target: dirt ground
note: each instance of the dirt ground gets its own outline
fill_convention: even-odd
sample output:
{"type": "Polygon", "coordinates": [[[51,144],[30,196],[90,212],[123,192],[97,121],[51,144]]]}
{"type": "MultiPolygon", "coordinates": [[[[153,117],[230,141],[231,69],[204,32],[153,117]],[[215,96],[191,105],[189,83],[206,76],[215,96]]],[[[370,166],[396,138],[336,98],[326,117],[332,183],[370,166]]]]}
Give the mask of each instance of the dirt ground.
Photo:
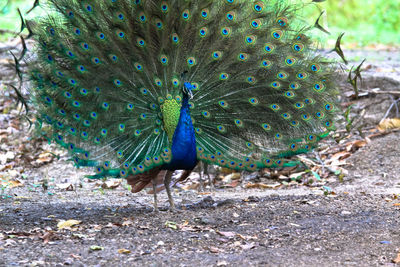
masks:
{"type": "MultiPolygon", "coordinates": [[[[181,212],[169,213],[165,192],[159,192],[161,211],[157,214],[152,211],[153,197],[145,192],[131,194],[124,182],[112,181],[105,185],[114,189],[104,189],[103,181],[91,182],[84,177],[85,170],[76,170],[66,160],[64,154],[43,142],[30,140],[27,130],[17,126],[20,122],[15,113],[6,108],[11,96],[4,92],[0,97],[1,110],[0,119],[0,179],[13,181],[12,186],[0,188],[0,266],[267,266],[400,266],[400,130],[372,138],[366,138],[355,133],[351,137],[366,142],[340,161],[343,175],[324,175],[310,185],[308,175],[299,180],[277,179],[268,175],[243,173],[240,178],[224,179],[231,174],[223,174],[214,191],[207,186],[202,193],[190,186],[198,184],[198,176],[194,174],[189,182],[174,189],[174,197],[181,212]],[[248,188],[249,183],[267,185],[259,188],[248,188]],[[49,150],[62,157],[58,160],[49,150]]],[[[400,91],[400,55],[400,51],[383,52],[349,51],[350,57],[355,63],[366,57],[363,92],[378,88],[384,91],[400,91]]],[[[378,124],[398,96],[382,94],[364,97],[358,100],[351,100],[351,88],[343,86],[341,102],[354,104],[351,115],[363,114],[360,124],[367,130],[378,124]]],[[[394,108],[388,113],[390,117],[399,117],[394,108]]],[[[335,142],[327,142],[326,146],[338,147],[335,142]]],[[[0,69],[0,73],[7,73],[5,69],[0,69]]]]}

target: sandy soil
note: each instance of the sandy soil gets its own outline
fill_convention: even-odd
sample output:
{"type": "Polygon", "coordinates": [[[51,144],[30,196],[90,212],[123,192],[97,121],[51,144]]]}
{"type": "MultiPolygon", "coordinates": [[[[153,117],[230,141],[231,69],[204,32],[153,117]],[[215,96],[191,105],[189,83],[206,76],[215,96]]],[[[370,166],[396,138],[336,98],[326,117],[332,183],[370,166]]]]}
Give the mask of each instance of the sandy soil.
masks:
{"type": "MultiPolygon", "coordinates": [[[[400,132],[394,132],[374,139],[349,157],[344,166],[347,172],[342,181],[337,177],[332,175],[311,186],[304,182],[293,182],[269,189],[247,189],[240,185],[233,188],[221,188],[203,193],[193,190],[178,188],[174,190],[174,197],[181,211],[174,213],[166,211],[168,206],[164,191],[159,194],[161,210],[157,215],[152,210],[152,196],[143,192],[132,195],[123,183],[114,189],[101,189],[101,183],[91,183],[84,178],[85,171],[73,169],[63,156],[59,160],[43,156],[39,162],[22,166],[24,157],[20,155],[20,163],[0,170],[1,178],[13,176],[24,185],[13,188],[3,188],[1,192],[0,209],[0,266],[223,266],[399,266],[400,258],[400,132]],[[62,220],[78,220],[79,224],[61,229],[58,225],[62,220]]],[[[399,59],[392,57],[396,53],[357,52],[349,52],[354,60],[366,55],[372,58],[364,75],[364,91],[378,87],[382,90],[392,91],[400,89],[399,59]]],[[[48,148],[42,141],[36,146],[29,143],[25,130],[14,130],[9,127],[16,118],[3,111],[0,120],[0,128],[11,134],[0,149],[3,156],[12,144],[17,150],[25,149],[28,159],[36,148],[42,156],[48,148]]],[[[362,123],[367,127],[379,123],[393,101],[393,97],[379,95],[356,100],[352,114],[358,114],[365,110],[362,123]]],[[[343,103],[347,99],[350,88],[343,86],[343,103]]],[[[244,174],[243,180],[254,179],[254,175],[244,174]]],[[[6,159],[3,165],[7,166],[13,159],[6,159]]]]}

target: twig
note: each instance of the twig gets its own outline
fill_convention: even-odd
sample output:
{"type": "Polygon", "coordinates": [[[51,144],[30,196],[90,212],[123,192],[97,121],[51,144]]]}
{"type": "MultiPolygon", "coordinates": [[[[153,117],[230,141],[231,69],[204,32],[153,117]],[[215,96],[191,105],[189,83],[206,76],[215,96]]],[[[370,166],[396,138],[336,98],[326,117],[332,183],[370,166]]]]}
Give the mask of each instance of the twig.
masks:
{"type": "Polygon", "coordinates": [[[396,101],[391,94],[390,96],[391,100],[393,101],[392,103],[385,114],[381,121],[381,122],[386,119],[389,115],[393,107],[397,108],[396,109],[396,116],[400,115],[399,114],[399,109],[398,104],[400,101],[400,99],[396,99],[396,101]]]}
{"type": "Polygon", "coordinates": [[[0,34],[9,33],[13,35],[17,35],[18,33],[14,31],[6,29],[0,29],[0,34]]]}
{"type": "Polygon", "coordinates": [[[367,92],[367,93],[374,94],[387,94],[396,95],[400,96],[400,88],[399,91],[379,91],[373,92],[375,91],[371,92],[367,92]]]}

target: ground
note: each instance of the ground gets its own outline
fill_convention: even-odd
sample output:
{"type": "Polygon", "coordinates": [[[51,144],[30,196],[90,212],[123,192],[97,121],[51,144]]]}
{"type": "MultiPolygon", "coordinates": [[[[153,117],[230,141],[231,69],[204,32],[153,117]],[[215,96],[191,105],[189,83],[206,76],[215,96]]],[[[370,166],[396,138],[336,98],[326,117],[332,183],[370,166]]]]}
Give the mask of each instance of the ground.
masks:
{"type": "MultiPolygon", "coordinates": [[[[198,185],[198,175],[194,174],[189,182],[174,189],[174,197],[181,212],[169,212],[165,192],[159,192],[161,211],[155,214],[152,209],[153,196],[142,192],[132,195],[123,181],[91,182],[84,177],[85,171],[73,169],[62,152],[40,140],[32,140],[22,121],[10,107],[11,96],[3,92],[0,112],[0,176],[2,180],[0,207],[0,266],[197,266],[391,266],[398,266],[400,259],[400,131],[378,132],[374,128],[388,112],[388,118],[399,117],[394,108],[387,112],[398,95],[386,94],[366,95],[355,101],[350,87],[342,86],[343,109],[352,104],[351,118],[356,118],[354,127],[361,125],[363,130],[344,134],[345,138],[327,141],[318,152],[324,163],[312,163],[314,174],[301,174],[301,179],[290,179],[293,175],[272,175],[265,173],[234,175],[224,172],[218,177],[215,191],[207,186],[203,193],[194,188],[198,185]],[[331,163],[335,156],[337,165],[331,163]],[[59,160],[54,154],[61,155],[59,160]]],[[[400,91],[399,59],[392,56],[400,51],[383,52],[347,51],[354,63],[365,57],[363,94],[375,88],[385,91],[400,91]]],[[[0,72],[7,73],[4,67],[0,72]]]]}

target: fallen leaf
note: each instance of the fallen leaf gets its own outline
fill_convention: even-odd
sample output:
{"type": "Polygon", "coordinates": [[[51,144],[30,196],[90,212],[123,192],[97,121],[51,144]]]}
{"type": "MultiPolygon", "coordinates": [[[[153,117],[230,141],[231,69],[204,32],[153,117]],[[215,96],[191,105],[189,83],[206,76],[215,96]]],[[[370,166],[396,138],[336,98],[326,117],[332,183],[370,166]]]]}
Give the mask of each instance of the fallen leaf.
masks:
{"type": "Polygon", "coordinates": [[[358,149],[363,147],[367,145],[368,143],[366,139],[362,140],[357,140],[350,142],[346,144],[346,151],[350,152],[354,152],[358,150],[358,149]]]}
{"type": "Polygon", "coordinates": [[[230,238],[232,238],[236,236],[236,233],[234,232],[230,232],[226,231],[228,232],[220,231],[216,231],[219,235],[230,238]]]}
{"type": "Polygon", "coordinates": [[[60,221],[57,225],[58,229],[61,230],[59,229],[71,228],[73,226],[77,225],[81,223],[81,221],[72,219],[71,220],[63,221],[65,220],[60,221]]]}
{"type": "Polygon", "coordinates": [[[224,183],[225,182],[230,182],[232,180],[236,180],[241,178],[241,173],[232,173],[227,175],[223,178],[224,183]]]}
{"type": "Polygon", "coordinates": [[[217,261],[217,266],[227,266],[228,264],[228,262],[226,261],[219,261],[218,263],[217,261]]]}
{"type": "Polygon", "coordinates": [[[234,188],[238,186],[239,184],[240,186],[241,181],[239,180],[234,180],[230,183],[227,183],[223,185],[223,187],[228,188],[234,188]]]}
{"type": "Polygon", "coordinates": [[[343,160],[350,157],[351,155],[352,154],[346,151],[340,151],[340,152],[333,154],[331,158],[332,162],[334,160],[343,160]]]}
{"type": "Polygon", "coordinates": [[[221,169],[220,167],[220,173],[223,174],[228,174],[232,173],[232,169],[222,167],[221,169]]]}
{"type": "Polygon", "coordinates": [[[185,185],[181,188],[186,191],[191,190],[197,190],[200,185],[198,184],[200,183],[193,183],[185,185]]]}
{"type": "Polygon", "coordinates": [[[73,185],[70,183],[63,183],[55,185],[58,186],[56,187],[62,190],[71,191],[75,190],[74,189],[73,185]]]}
{"type": "Polygon", "coordinates": [[[76,259],[80,260],[81,258],[81,256],[79,255],[74,254],[70,254],[70,256],[76,259]]]}
{"type": "Polygon", "coordinates": [[[237,236],[244,240],[248,241],[249,240],[256,240],[258,239],[257,236],[252,236],[237,234],[237,236]]]}
{"type": "Polygon", "coordinates": [[[48,163],[52,162],[54,159],[54,155],[52,153],[48,152],[44,152],[40,154],[39,153],[39,158],[33,162],[31,163],[35,166],[40,166],[45,164],[48,163]]]}
{"type": "Polygon", "coordinates": [[[55,235],[53,231],[48,231],[50,232],[47,232],[41,236],[39,237],[43,239],[43,243],[46,244],[50,241],[55,237],[55,235]]]}
{"type": "Polygon", "coordinates": [[[219,253],[222,251],[220,249],[216,247],[210,246],[209,249],[210,252],[215,253],[219,253]]]}
{"type": "Polygon", "coordinates": [[[241,245],[241,248],[245,250],[248,250],[254,248],[256,246],[254,242],[250,243],[244,245],[241,245]]]}
{"type": "Polygon", "coordinates": [[[105,247],[94,245],[90,247],[90,250],[95,251],[103,250],[104,248],[105,247]]]}
{"type": "Polygon", "coordinates": [[[379,131],[385,131],[393,129],[399,129],[400,127],[400,118],[393,118],[391,119],[386,119],[380,122],[377,128],[378,128],[379,131]]]}
{"type": "Polygon", "coordinates": [[[106,181],[100,186],[104,189],[114,189],[121,185],[121,180],[108,180],[106,181]]]}
{"type": "Polygon", "coordinates": [[[293,178],[292,179],[296,178],[301,177],[305,174],[307,173],[305,172],[296,172],[298,173],[293,173],[289,175],[289,178],[293,178]]]}
{"type": "Polygon", "coordinates": [[[165,226],[175,230],[179,229],[178,228],[177,223],[172,221],[166,221],[165,224],[165,226]]]}
{"type": "Polygon", "coordinates": [[[18,180],[8,180],[10,181],[1,180],[0,183],[0,187],[9,188],[21,187],[25,185],[24,184],[18,180]]]}
{"type": "Polygon", "coordinates": [[[87,237],[88,236],[84,234],[74,233],[73,232],[72,237],[83,239],[86,239],[87,237]]]}
{"type": "Polygon", "coordinates": [[[249,188],[264,189],[275,189],[281,186],[281,184],[279,183],[272,184],[258,183],[251,183],[251,182],[247,184],[246,183],[245,188],[249,188]]]}
{"type": "Polygon", "coordinates": [[[396,258],[391,261],[396,264],[400,263],[400,252],[398,253],[396,258]]]}
{"type": "Polygon", "coordinates": [[[108,228],[112,228],[119,227],[119,225],[111,222],[108,223],[108,224],[103,227],[108,228]]]}
{"type": "Polygon", "coordinates": [[[123,254],[129,254],[132,252],[130,250],[124,249],[118,249],[118,253],[123,254]]]}
{"type": "Polygon", "coordinates": [[[129,220],[127,220],[123,222],[122,225],[123,226],[128,226],[133,225],[133,222],[129,220]]]}
{"type": "Polygon", "coordinates": [[[5,164],[6,164],[8,160],[11,160],[15,158],[15,153],[11,151],[9,151],[4,154],[0,154],[0,163],[4,165],[5,164]]]}
{"type": "Polygon", "coordinates": [[[212,193],[210,192],[198,192],[199,195],[209,195],[212,193]]]}
{"type": "Polygon", "coordinates": [[[187,232],[199,232],[203,230],[201,227],[197,226],[194,226],[188,225],[186,226],[179,226],[180,231],[187,232]]]}

